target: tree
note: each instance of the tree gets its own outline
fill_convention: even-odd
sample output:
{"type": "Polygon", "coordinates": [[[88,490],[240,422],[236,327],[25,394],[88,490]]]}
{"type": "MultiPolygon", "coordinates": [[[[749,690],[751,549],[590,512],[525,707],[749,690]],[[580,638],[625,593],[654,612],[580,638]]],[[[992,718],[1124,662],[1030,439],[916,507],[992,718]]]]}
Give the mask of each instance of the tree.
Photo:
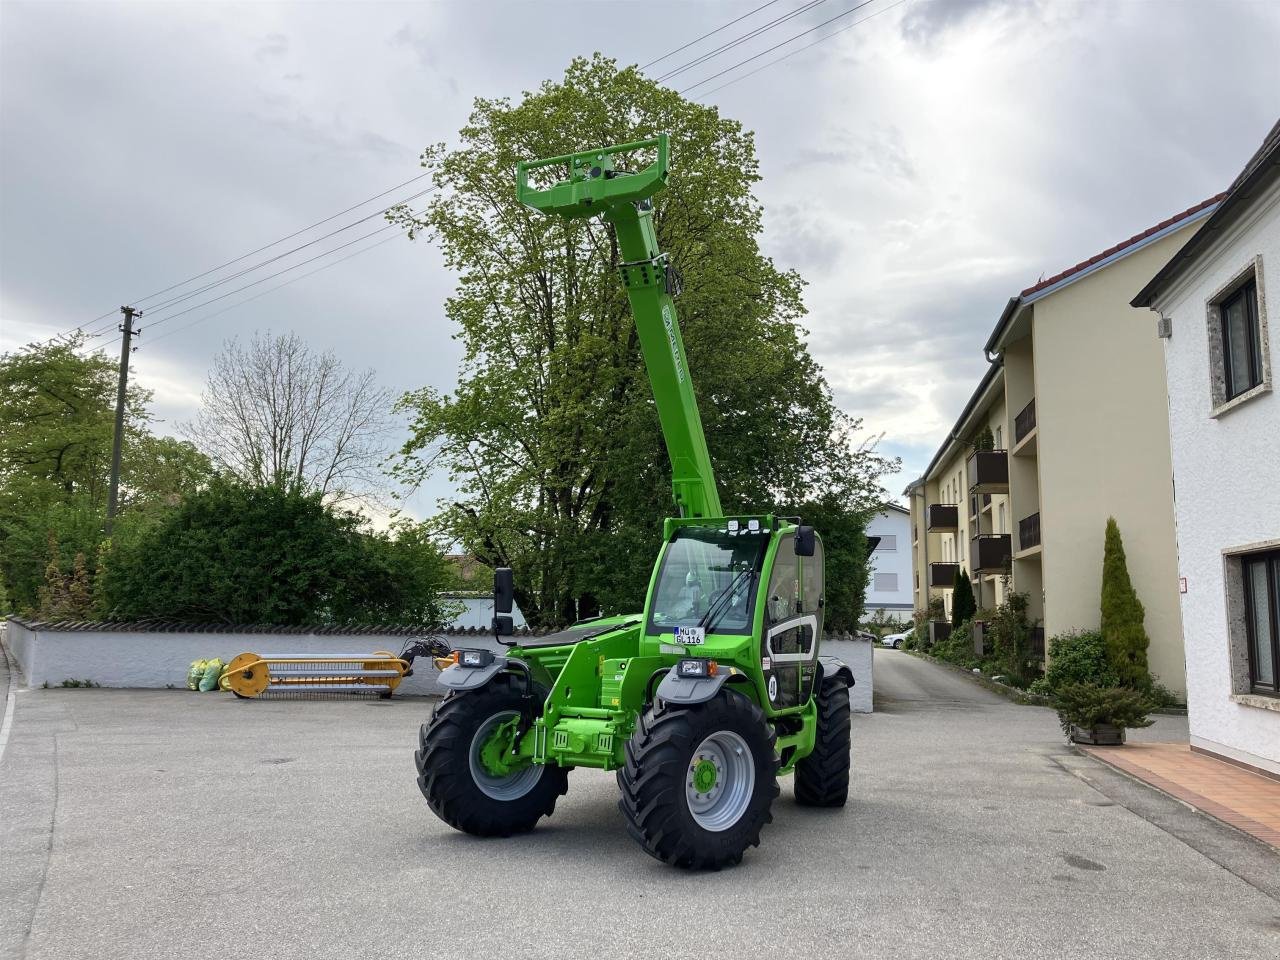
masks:
{"type": "MultiPolygon", "coordinates": [[[[670,470],[627,299],[617,276],[619,254],[611,226],[595,218],[567,222],[530,211],[516,202],[511,176],[517,162],[602,144],[630,142],[668,131],[674,156],[669,188],[654,199],[658,239],[684,276],[679,319],[725,510],[737,512],[773,511],[786,504],[842,511],[850,522],[870,517],[884,499],[877,480],[889,463],[854,438],[860,424],[840,412],[804,341],[800,277],[777,269],[758,249],[763,210],[751,191],[759,176],[752,137],[737,123],[599,55],[570,63],[562,82],[548,82],[519,101],[478,99],[457,149],[429,146],[422,159],[439,189],[422,215],[401,214],[400,222],[437,240],[460,282],[445,308],[465,348],[457,389],[448,396],[428,387],[406,395],[399,407],[412,416],[412,436],[403,449],[395,473],[412,486],[435,472],[447,472],[459,490],[438,517],[445,533],[490,565],[514,566],[521,610],[534,625],[555,625],[597,612],[638,608],[661,537],[660,518],[671,512],[670,470]]],[[[839,566],[837,539],[866,556],[856,537],[837,536],[827,552],[828,565],[839,566]]]]}
{"type": "MultiPolygon", "coordinates": [[[[96,556],[105,516],[117,386],[117,361],[98,352],[86,352],[83,335],[32,345],[0,356],[0,520],[0,564],[14,605],[25,612],[39,607],[49,563],[54,563],[60,576],[72,576],[75,555],[96,556]],[[57,557],[49,555],[47,545],[51,534],[58,545],[57,557]]],[[[153,503],[170,502],[202,483],[210,472],[209,462],[187,444],[149,433],[147,408],[151,394],[132,383],[126,397],[124,454],[122,463],[120,524],[127,524],[137,509],[153,503]]]]}
{"type": "Polygon", "coordinates": [[[1149,639],[1144,626],[1145,610],[1130,580],[1121,533],[1114,518],[1110,517],[1107,522],[1104,549],[1101,596],[1101,631],[1108,657],[1122,685],[1145,691],[1151,688],[1151,680],[1147,658],[1149,639]]]}
{"type": "Polygon", "coordinates": [[[951,625],[953,629],[958,628],[961,624],[971,621],[977,609],[971,581],[966,571],[958,566],[954,576],[953,587],[951,625]]]}
{"type": "Polygon", "coordinates": [[[98,598],[105,614],[113,619],[167,619],[188,622],[257,623],[274,624],[406,622],[433,626],[443,619],[438,594],[447,575],[442,554],[420,527],[402,526],[391,534],[373,534],[359,515],[323,503],[321,495],[272,486],[256,487],[218,478],[136,535],[116,538],[105,564],[98,598]]]}
{"type": "Polygon", "coordinates": [[[316,354],[295,334],[255,336],[247,346],[231,339],[213,364],[197,418],[183,428],[186,435],[223,470],[252,485],[277,487],[296,492],[316,492],[332,502],[375,499],[386,481],[380,467],[387,454],[392,396],[376,385],[373,370],[348,371],[332,351],[316,354]]]}

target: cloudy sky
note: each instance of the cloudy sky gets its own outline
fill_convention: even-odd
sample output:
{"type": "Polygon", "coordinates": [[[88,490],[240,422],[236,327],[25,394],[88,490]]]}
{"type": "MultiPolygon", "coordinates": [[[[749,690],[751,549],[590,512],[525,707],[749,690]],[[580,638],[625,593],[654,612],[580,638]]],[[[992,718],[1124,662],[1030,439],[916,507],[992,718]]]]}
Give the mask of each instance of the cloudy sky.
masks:
{"type": "MultiPolygon", "coordinates": [[[[652,69],[655,76],[804,6],[811,8],[671,80],[678,90],[727,70],[688,92],[754,130],[764,177],[765,249],[806,278],[811,345],[844,406],[905,463],[888,485],[895,494],[923,468],[986,366],[980,348],[1009,295],[1225,188],[1280,112],[1280,2],[1097,0],[878,0],[743,66],[733,65],[858,5],[861,0],[779,0],[652,69]]],[[[73,327],[276,240],[409,179],[425,143],[453,140],[475,96],[516,96],[561,73],[571,57],[600,50],[624,63],[646,63],[758,7],[763,0],[369,3],[21,3],[0,1],[0,350],[73,327]]],[[[146,316],[133,375],[155,391],[162,430],[192,416],[210,360],[227,337],[291,329],[377,374],[390,390],[453,385],[460,352],[440,307],[453,282],[431,246],[379,233],[376,218],[240,279],[146,316]],[[367,240],[180,316],[174,314],[365,235],[367,240]]],[[[414,183],[194,285],[200,285],[332,231],[420,188],[414,183]]],[[[422,515],[445,488],[439,483],[412,501],[422,515]]],[[[144,310],[192,287],[142,302],[144,310]]]]}

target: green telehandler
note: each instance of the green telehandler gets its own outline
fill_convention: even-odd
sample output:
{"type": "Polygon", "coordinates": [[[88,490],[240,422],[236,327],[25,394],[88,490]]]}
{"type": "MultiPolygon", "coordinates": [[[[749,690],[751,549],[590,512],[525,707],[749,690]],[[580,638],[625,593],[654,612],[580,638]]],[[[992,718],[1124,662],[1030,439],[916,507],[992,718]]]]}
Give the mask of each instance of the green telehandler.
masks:
{"type": "MultiPolygon", "coordinates": [[[[669,152],[667,135],[651,140],[518,164],[517,198],[533,209],[571,218],[602,216],[615,230],[626,287],[672,468],[677,516],[668,517],[642,612],[581,622],[559,633],[511,644],[501,656],[490,649],[459,649],[440,659],[440,683],[449,690],[421,731],[415,758],[419,786],[433,812],[455,828],[479,836],[506,836],[531,829],[566,792],[572,767],[615,770],[629,832],[651,856],[680,867],[717,869],[738,862],[770,821],[779,775],[794,773],[797,803],[836,808],[847,802],[850,760],[850,669],[835,658],[820,656],[824,597],[823,544],[813,528],[792,517],[723,515],[674,306],[679,277],[657,243],[650,199],[667,184],[669,152]],[[656,160],[635,174],[616,167],[618,155],[656,150],[656,160]],[[567,170],[569,178],[538,189],[530,177],[547,182],[547,168],[567,170]]],[[[495,570],[495,638],[512,636],[513,582],[510,568],[495,570]]]]}

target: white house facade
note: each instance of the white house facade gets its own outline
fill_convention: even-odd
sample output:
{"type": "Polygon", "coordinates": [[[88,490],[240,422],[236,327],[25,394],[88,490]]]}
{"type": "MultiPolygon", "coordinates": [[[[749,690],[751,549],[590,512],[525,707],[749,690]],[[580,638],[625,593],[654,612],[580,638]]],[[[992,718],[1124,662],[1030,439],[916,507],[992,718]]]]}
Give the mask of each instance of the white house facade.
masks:
{"type": "Polygon", "coordinates": [[[881,610],[886,618],[902,621],[909,620],[913,611],[912,555],[910,510],[895,504],[886,504],[884,509],[868,524],[867,536],[878,540],[871,554],[872,571],[868,581],[865,603],[865,615],[872,618],[881,610]]]}
{"type": "Polygon", "coordinates": [[[1191,748],[1280,775],[1280,398],[1275,391],[1280,330],[1280,126],[1278,122],[1205,225],[1135,298],[1132,305],[1149,307],[1158,314],[1156,334],[1164,339],[1182,614],[1191,748]]]}

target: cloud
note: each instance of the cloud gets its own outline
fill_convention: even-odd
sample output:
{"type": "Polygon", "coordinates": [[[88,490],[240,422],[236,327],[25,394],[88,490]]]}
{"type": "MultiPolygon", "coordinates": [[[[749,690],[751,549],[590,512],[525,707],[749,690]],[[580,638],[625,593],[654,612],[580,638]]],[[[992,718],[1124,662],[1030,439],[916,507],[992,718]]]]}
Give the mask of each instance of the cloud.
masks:
{"type": "MultiPolygon", "coordinates": [[[[1280,79],[1280,10],[1274,5],[912,1],[706,98],[756,134],[766,253],[805,276],[810,348],[843,406],[904,460],[904,479],[924,467],[987,367],[981,349],[1009,295],[1224,188],[1273,122],[1280,79]],[[1203,54],[1230,48],[1231,70],[1203,54]]],[[[91,319],[290,233],[415,175],[422,145],[456,139],[476,97],[515,97],[562,73],[571,57],[600,48],[624,63],[644,63],[725,22],[722,4],[685,4],[675,33],[670,19],[631,16],[618,4],[595,5],[589,19],[576,6],[466,4],[193,5],[8,4],[0,37],[0,276],[0,348],[6,349],[91,319]]],[[[187,418],[213,355],[226,337],[260,329],[297,330],[317,349],[334,349],[397,392],[427,384],[449,390],[461,353],[441,308],[455,281],[428,242],[396,241],[162,340],[158,335],[264,289],[270,283],[166,324],[149,299],[135,376],[156,391],[156,412],[166,423],[187,418]]],[[[776,30],[706,66],[719,69],[789,35],[776,30]]],[[[409,506],[427,516],[450,484],[433,481],[409,506]]]]}
{"type": "Polygon", "coordinates": [[[928,46],[943,34],[961,27],[990,13],[1030,12],[1040,5],[1038,0],[918,0],[909,4],[901,22],[901,30],[904,37],[913,44],[928,46]]]}

